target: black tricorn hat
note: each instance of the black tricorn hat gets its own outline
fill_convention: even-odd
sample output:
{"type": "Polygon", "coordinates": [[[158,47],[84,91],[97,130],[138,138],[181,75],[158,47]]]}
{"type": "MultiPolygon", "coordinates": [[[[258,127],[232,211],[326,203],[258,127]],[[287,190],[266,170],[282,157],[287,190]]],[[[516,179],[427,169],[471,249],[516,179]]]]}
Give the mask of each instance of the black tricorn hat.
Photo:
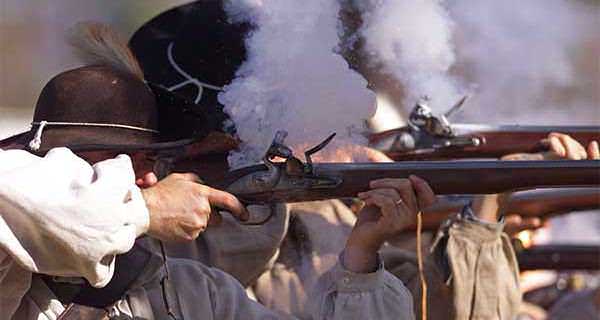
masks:
{"type": "Polygon", "coordinates": [[[148,22],[135,32],[129,43],[142,68],[145,77],[149,82],[160,85],[164,88],[197,104],[202,108],[207,108],[209,113],[222,110],[222,106],[218,101],[218,95],[222,88],[233,80],[236,72],[246,58],[245,39],[252,27],[246,23],[232,23],[224,8],[224,0],[200,0],[174,8],[162,13],[148,22]]]}
{"type": "MultiPolygon", "coordinates": [[[[200,0],[173,8],[160,14],[145,24],[134,34],[129,43],[141,65],[146,79],[203,106],[217,106],[221,109],[217,96],[222,87],[230,83],[234,78],[236,72],[246,58],[245,40],[254,27],[248,23],[232,22],[225,9],[226,0],[200,0]]],[[[339,15],[342,27],[340,35],[342,44],[340,53],[354,70],[364,76],[369,83],[369,87],[379,94],[384,94],[398,104],[403,98],[403,90],[399,82],[381,70],[380,66],[370,63],[369,55],[364,46],[364,41],[359,32],[363,22],[359,8],[351,1],[343,1],[339,15]]]]}

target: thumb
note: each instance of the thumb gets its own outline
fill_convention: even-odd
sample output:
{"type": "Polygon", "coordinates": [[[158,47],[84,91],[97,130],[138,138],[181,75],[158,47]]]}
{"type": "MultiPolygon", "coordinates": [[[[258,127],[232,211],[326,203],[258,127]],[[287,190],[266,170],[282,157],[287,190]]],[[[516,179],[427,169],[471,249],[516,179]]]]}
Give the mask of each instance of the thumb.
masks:
{"type": "Polygon", "coordinates": [[[150,172],[145,174],[140,178],[136,179],[136,184],[141,188],[148,188],[153,186],[157,184],[158,183],[158,179],[156,175],[152,172],[150,172]]]}

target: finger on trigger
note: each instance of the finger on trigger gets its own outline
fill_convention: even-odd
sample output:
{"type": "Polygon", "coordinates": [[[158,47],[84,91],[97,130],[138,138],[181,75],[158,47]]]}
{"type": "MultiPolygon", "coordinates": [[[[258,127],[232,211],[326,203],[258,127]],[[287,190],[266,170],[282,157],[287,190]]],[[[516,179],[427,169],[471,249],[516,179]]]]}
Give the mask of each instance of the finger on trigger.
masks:
{"type": "Polygon", "coordinates": [[[418,203],[420,208],[425,208],[430,206],[437,201],[436,200],[435,194],[427,182],[421,178],[412,174],[409,178],[411,180],[414,189],[416,193],[418,203]]]}
{"type": "Polygon", "coordinates": [[[231,194],[227,192],[207,187],[208,189],[206,193],[209,203],[213,206],[221,208],[231,213],[237,219],[243,221],[247,221],[249,218],[249,213],[245,207],[236,197],[231,194]]]}
{"type": "Polygon", "coordinates": [[[592,141],[588,146],[588,151],[587,149],[588,155],[588,159],[595,160],[600,160],[600,147],[598,141],[592,141]]]}

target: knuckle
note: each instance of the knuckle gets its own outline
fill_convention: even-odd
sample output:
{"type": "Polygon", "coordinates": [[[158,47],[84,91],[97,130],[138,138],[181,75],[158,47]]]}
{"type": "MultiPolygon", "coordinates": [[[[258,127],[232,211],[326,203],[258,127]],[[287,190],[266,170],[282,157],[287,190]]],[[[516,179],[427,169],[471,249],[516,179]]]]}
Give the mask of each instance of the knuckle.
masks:
{"type": "Polygon", "coordinates": [[[206,228],[206,224],[205,219],[197,218],[198,219],[193,219],[195,220],[191,223],[191,227],[195,230],[199,230],[202,231],[206,228]]]}
{"type": "Polygon", "coordinates": [[[185,176],[181,173],[173,173],[168,176],[175,179],[181,179],[185,176]]]}
{"type": "Polygon", "coordinates": [[[194,181],[200,180],[199,179],[199,178],[196,174],[192,173],[184,173],[183,175],[188,179],[194,181]]]}
{"type": "Polygon", "coordinates": [[[203,201],[198,201],[193,210],[194,213],[198,216],[203,216],[207,215],[211,212],[211,208],[209,204],[207,202],[203,201]]]}

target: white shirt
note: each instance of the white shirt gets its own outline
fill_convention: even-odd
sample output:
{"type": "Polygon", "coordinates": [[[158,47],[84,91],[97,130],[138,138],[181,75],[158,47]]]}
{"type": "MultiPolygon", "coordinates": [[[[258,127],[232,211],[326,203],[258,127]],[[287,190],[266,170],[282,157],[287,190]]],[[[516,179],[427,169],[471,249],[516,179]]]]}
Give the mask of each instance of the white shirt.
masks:
{"type": "Polygon", "coordinates": [[[130,250],[136,238],[147,231],[149,223],[149,214],[139,188],[135,184],[135,176],[130,158],[124,155],[98,163],[92,166],[65,148],[58,148],[50,151],[42,158],[21,150],[0,151],[0,319],[10,319],[24,298],[31,285],[32,273],[71,277],[84,277],[95,287],[105,286],[113,276],[115,256],[130,250]]]}

